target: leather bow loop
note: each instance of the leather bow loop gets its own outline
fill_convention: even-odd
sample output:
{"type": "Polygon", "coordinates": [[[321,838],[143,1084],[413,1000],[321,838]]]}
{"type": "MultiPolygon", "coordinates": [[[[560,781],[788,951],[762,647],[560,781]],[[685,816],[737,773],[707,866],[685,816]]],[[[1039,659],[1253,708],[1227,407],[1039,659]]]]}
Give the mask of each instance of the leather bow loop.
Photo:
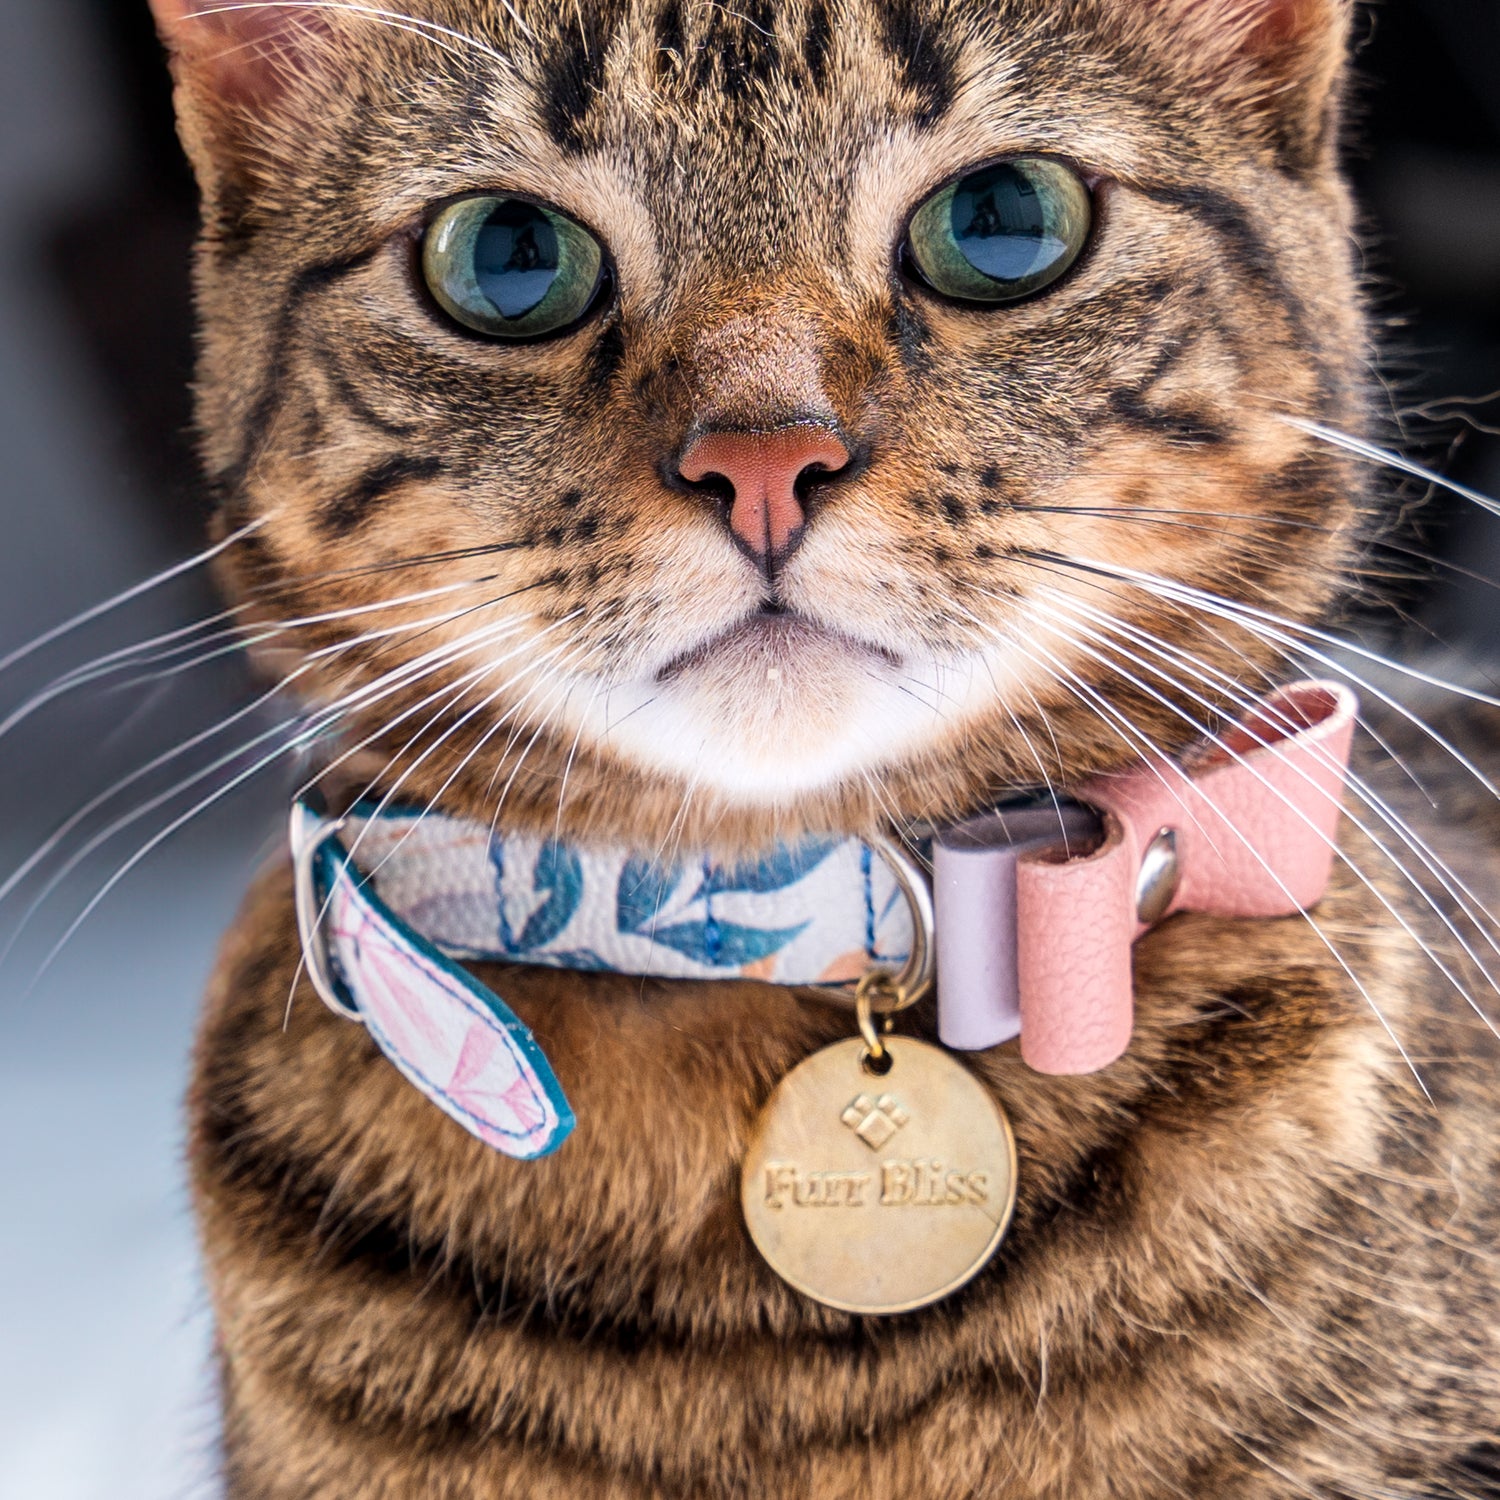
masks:
{"type": "Polygon", "coordinates": [[[1352,693],[1338,683],[1302,682],[1280,691],[1181,764],[1164,759],[1086,785],[1079,798],[1102,814],[1102,836],[1091,852],[1071,857],[1053,841],[1003,849],[994,840],[980,851],[973,836],[940,838],[935,857],[941,1033],[950,1046],[987,1047],[1020,1033],[1023,1059],[1037,1071],[1062,1075],[1094,1072],[1116,1060],[1129,1044],[1133,1023],[1132,942],[1171,913],[1187,910],[1235,918],[1277,918],[1306,910],[1320,899],[1329,880],[1357,705],[1352,693]],[[947,921],[986,860],[1015,868],[1013,962],[996,962],[993,937],[1007,922],[947,921]],[[973,961],[989,936],[987,969],[973,961]]]}

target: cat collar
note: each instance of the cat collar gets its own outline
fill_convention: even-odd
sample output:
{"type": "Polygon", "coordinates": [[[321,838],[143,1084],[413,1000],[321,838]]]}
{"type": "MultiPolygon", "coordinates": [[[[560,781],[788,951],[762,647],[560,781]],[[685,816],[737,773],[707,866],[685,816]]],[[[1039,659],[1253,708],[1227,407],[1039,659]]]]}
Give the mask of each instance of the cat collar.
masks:
{"type": "Polygon", "coordinates": [[[1043,1073],[1080,1074],[1105,1068],[1129,1046],[1133,1018],[1132,943],[1176,911],[1255,919],[1294,915],[1317,903],[1329,880],[1356,708],[1353,694],[1338,684],[1303,681],[1262,700],[1244,719],[1178,761],[1152,756],[1130,771],[1089,782],[1072,798],[1009,804],[903,845],[817,837],[735,864],[704,857],[665,862],[625,849],[578,846],[445,817],[361,804],[337,819],[299,798],[290,816],[298,921],[308,976],[331,1009],[362,1024],[403,1076],[485,1143],[520,1159],[548,1154],[565,1140],[575,1121],[554,1072],[525,1025],[461,963],[495,961],[676,979],[750,979],[848,994],[861,979],[880,976],[892,1009],[919,996],[938,973],[939,1034],[948,1047],[977,1051],[1018,1037],[1024,1062],[1043,1073]]]}

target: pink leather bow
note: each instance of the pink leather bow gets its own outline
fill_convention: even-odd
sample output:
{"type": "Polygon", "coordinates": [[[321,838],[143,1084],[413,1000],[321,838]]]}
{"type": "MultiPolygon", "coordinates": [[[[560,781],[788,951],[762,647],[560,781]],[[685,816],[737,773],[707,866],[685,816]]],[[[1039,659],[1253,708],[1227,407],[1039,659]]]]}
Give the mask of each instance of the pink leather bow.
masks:
{"type": "Polygon", "coordinates": [[[1041,1073],[1078,1074],[1101,1070],[1126,1051],[1133,1027],[1132,944],[1151,925],[1185,909],[1236,918],[1276,918],[1306,910],[1321,898],[1330,875],[1357,704],[1352,692],[1337,683],[1301,682],[1270,696],[1246,718],[1179,763],[1162,758],[1084,786],[1079,800],[1096,810],[1066,806],[1063,825],[1052,807],[989,814],[945,831],[934,846],[934,868],[940,1033],[945,1044],[972,1051],[1020,1036],[1023,1060],[1041,1073]]]}

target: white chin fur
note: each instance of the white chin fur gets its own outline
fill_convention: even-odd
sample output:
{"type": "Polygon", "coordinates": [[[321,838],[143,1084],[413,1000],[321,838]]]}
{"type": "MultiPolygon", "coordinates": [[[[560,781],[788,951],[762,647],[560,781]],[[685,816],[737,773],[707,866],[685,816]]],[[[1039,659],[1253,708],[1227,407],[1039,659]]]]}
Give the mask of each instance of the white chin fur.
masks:
{"type": "Polygon", "coordinates": [[[946,663],[916,658],[897,665],[865,649],[822,634],[793,630],[772,638],[730,639],[675,667],[661,680],[603,686],[589,681],[567,694],[576,732],[647,769],[678,776],[686,784],[745,804],[774,804],[831,787],[944,740],[978,708],[990,705],[1016,681],[1015,663],[976,654],[946,663]]]}

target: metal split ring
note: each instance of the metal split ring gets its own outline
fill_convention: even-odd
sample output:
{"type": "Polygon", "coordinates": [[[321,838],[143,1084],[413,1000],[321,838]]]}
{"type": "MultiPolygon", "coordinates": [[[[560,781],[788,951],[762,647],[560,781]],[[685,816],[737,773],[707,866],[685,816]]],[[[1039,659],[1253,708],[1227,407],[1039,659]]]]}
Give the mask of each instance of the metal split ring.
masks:
{"type": "Polygon", "coordinates": [[[866,1062],[879,1063],[887,1054],[882,1032],[889,1031],[897,1007],[891,1007],[882,1012],[883,1026],[876,1026],[871,996],[874,990],[889,983],[889,976],[883,970],[870,970],[860,981],[856,989],[856,1016],[858,1028],[866,1046],[866,1062]]]}

